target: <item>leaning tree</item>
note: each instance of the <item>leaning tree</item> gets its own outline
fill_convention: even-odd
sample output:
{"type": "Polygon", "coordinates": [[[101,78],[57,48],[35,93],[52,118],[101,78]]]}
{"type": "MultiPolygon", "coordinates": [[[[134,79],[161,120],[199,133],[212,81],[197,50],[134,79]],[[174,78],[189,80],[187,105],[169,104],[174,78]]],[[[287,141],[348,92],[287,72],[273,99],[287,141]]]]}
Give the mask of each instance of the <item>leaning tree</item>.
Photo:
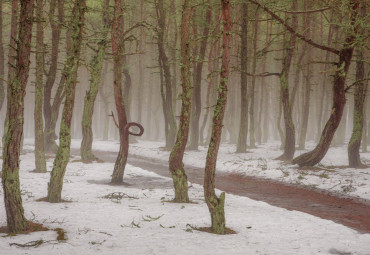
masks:
{"type": "Polygon", "coordinates": [[[192,102],[191,101],[193,91],[190,79],[191,74],[190,69],[190,40],[189,25],[191,21],[192,13],[192,1],[184,0],[181,26],[181,80],[182,92],[181,96],[182,102],[179,127],[177,134],[175,145],[172,149],[169,160],[169,169],[171,173],[174,185],[175,193],[174,202],[189,202],[187,177],[184,168],[183,159],[184,153],[188,138],[192,102]]]}
{"type": "Polygon", "coordinates": [[[225,195],[224,191],[218,198],[215,192],[215,177],[216,165],[219,147],[220,146],[223,122],[227,99],[228,82],[229,74],[230,51],[231,37],[231,18],[230,1],[226,0],[221,0],[223,24],[222,49],[223,49],[220,76],[220,81],[218,89],[218,96],[216,105],[214,111],[212,126],[212,132],[206,159],[204,182],[204,191],[205,199],[211,215],[212,226],[211,227],[211,232],[219,234],[225,234],[226,229],[225,226],[225,215],[224,211],[225,195]]]}
{"type": "Polygon", "coordinates": [[[343,14],[343,18],[348,17],[349,19],[349,26],[344,26],[345,34],[345,38],[341,48],[337,49],[324,45],[320,44],[300,33],[286,22],[268,7],[266,5],[254,0],[246,0],[249,2],[258,6],[273,18],[284,26],[290,33],[309,44],[321,50],[329,52],[338,56],[338,60],[335,64],[335,68],[333,76],[333,104],[329,119],[326,124],[322,132],[321,137],[316,147],[311,151],[303,154],[292,160],[292,164],[297,164],[301,166],[312,166],[320,162],[326,154],[329,148],[334,135],[338,127],[342,117],[345,104],[345,82],[348,75],[348,71],[350,66],[353,53],[355,47],[358,42],[359,26],[360,21],[359,16],[359,10],[360,0],[340,1],[340,7],[334,6],[338,4],[338,0],[332,3],[332,8],[341,8],[339,9],[343,14]]]}
{"type": "MultiPolygon", "coordinates": [[[[115,164],[111,182],[117,184],[123,183],[123,177],[128,155],[129,143],[129,135],[140,136],[143,134],[144,130],[142,126],[138,123],[132,122],[128,123],[127,118],[123,93],[122,73],[123,69],[123,58],[124,50],[123,43],[124,45],[123,20],[123,8],[121,0],[115,0],[114,15],[112,22],[112,44],[113,66],[113,81],[114,95],[118,119],[118,124],[115,119],[114,120],[116,125],[119,129],[120,141],[120,149],[115,164]],[[135,126],[141,130],[137,133],[129,131],[130,128],[135,126]]],[[[112,117],[114,117],[113,112],[112,117]]]]}
{"type": "Polygon", "coordinates": [[[65,66],[65,72],[63,74],[65,81],[65,99],[62,116],[60,127],[59,145],[51,174],[50,182],[48,186],[48,190],[47,201],[54,203],[61,202],[62,200],[61,196],[63,184],[63,179],[70,156],[71,132],[71,124],[75,99],[75,93],[77,81],[77,75],[80,59],[82,36],[82,31],[85,19],[84,19],[86,8],[86,0],[76,0],[73,7],[72,16],[69,26],[69,32],[72,38],[70,50],[67,55],[65,66]]]}

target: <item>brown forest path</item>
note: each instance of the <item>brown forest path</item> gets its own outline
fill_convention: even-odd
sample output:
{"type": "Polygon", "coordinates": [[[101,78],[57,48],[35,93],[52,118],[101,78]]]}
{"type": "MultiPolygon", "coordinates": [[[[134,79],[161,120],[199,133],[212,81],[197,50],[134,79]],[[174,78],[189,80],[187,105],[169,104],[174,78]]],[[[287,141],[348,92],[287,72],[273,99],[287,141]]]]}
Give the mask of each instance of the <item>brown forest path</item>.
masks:
{"type": "MultiPolygon", "coordinates": [[[[224,174],[216,173],[216,188],[236,195],[248,197],[252,199],[265,202],[271,205],[291,210],[301,211],[324,219],[328,219],[356,230],[362,233],[370,233],[370,204],[353,198],[343,198],[298,186],[295,186],[258,178],[242,176],[234,174],[224,174]]],[[[158,174],[167,177],[171,177],[168,168],[168,163],[151,158],[147,158],[129,155],[128,163],[132,165],[158,174]]],[[[190,166],[185,166],[185,168],[189,181],[198,184],[203,184],[204,169],[190,166]]],[[[95,155],[99,158],[107,162],[115,162],[116,157],[116,153],[109,152],[95,151],[95,155]]]]}

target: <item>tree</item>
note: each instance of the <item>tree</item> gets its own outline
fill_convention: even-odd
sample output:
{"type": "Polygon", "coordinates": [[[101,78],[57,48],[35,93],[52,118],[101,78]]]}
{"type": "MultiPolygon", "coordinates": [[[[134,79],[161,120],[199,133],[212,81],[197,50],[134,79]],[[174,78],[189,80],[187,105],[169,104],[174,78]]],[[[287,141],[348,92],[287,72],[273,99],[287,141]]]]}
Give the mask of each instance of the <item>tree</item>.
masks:
{"type": "MultiPolygon", "coordinates": [[[[112,25],[112,43],[113,65],[113,81],[114,95],[118,119],[118,124],[115,120],[116,125],[119,129],[120,141],[120,149],[115,164],[111,182],[117,184],[122,184],[124,172],[127,161],[129,146],[129,135],[141,136],[144,131],[143,127],[139,124],[134,122],[128,123],[125,106],[123,89],[122,78],[123,64],[124,46],[123,25],[122,27],[123,17],[123,8],[121,0],[115,0],[114,15],[112,25]],[[135,125],[140,129],[139,133],[133,133],[128,130],[135,125]]],[[[113,112],[112,117],[114,118],[113,112]]]]}
{"type": "Polygon", "coordinates": [[[194,89],[192,106],[193,108],[192,112],[191,125],[190,143],[187,149],[194,150],[198,150],[199,142],[199,129],[201,110],[201,93],[202,73],[205,56],[207,45],[210,24],[212,15],[212,10],[210,4],[210,0],[206,4],[206,10],[204,24],[203,32],[201,36],[199,52],[194,64],[193,79],[193,83],[194,89]]]}
{"type": "Polygon", "coordinates": [[[43,85],[44,65],[44,47],[43,14],[43,0],[36,0],[36,6],[37,4],[36,13],[37,24],[36,39],[36,64],[35,97],[34,116],[35,152],[35,163],[36,167],[35,172],[44,173],[47,171],[46,166],[45,153],[44,146],[43,115],[42,117],[43,100],[44,90],[43,92],[44,83],[43,85]]]}
{"type": "Polygon", "coordinates": [[[5,140],[3,152],[2,181],[4,193],[4,199],[7,218],[8,229],[10,233],[16,233],[25,230],[27,226],[27,221],[24,215],[24,210],[22,204],[19,176],[19,161],[22,136],[23,132],[24,116],[24,100],[29,72],[33,18],[34,4],[34,0],[23,0],[19,3],[21,4],[19,20],[18,33],[17,55],[15,59],[14,74],[8,88],[7,119],[6,126],[5,140]]]}
{"type": "MultiPolygon", "coordinates": [[[[58,65],[59,53],[59,48],[62,29],[64,25],[64,0],[51,0],[49,10],[49,20],[52,32],[50,63],[44,89],[44,108],[45,128],[44,132],[45,138],[45,151],[51,153],[57,153],[57,146],[55,140],[57,138],[55,132],[56,124],[59,114],[59,110],[65,94],[63,93],[64,87],[64,75],[63,75],[52,101],[52,91],[55,83],[58,65]],[[58,9],[58,15],[55,14],[58,9]]],[[[69,37],[67,34],[66,50],[69,51],[70,43],[69,37]]]]}
{"type": "Polygon", "coordinates": [[[4,55],[3,36],[3,14],[2,1],[0,1],[0,111],[1,111],[5,98],[4,78],[4,61],[5,63],[4,55]]]}
{"type": "Polygon", "coordinates": [[[169,169],[171,173],[175,190],[175,195],[174,202],[189,202],[187,177],[184,169],[183,158],[189,132],[189,126],[192,102],[191,102],[193,91],[190,79],[191,74],[190,69],[191,54],[190,53],[190,37],[189,26],[191,21],[192,11],[192,1],[184,0],[181,25],[181,78],[182,92],[181,97],[182,101],[180,121],[175,144],[171,152],[169,160],[169,169]]]}
{"type": "Polygon", "coordinates": [[[158,36],[157,40],[158,52],[159,64],[163,78],[163,82],[161,82],[162,105],[164,114],[165,122],[166,146],[167,149],[172,149],[175,142],[176,134],[177,127],[172,105],[173,105],[172,100],[173,92],[172,94],[173,86],[171,76],[170,64],[165,49],[165,40],[166,18],[163,0],[155,0],[156,6],[156,11],[158,23],[158,36]]]}
{"type": "Polygon", "coordinates": [[[96,159],[92,152],[93,133],[92,130],[92,118],[94,111],[94,107],[95,101],[99,88],[101,80],[106,47],[109,28],[109,0],[105,0],[102,4],[102,14],[103,27],[101,32],[100,41],[96,44],[98,44],[98,48],[95,55],[92,59],[90,65],[90,85],[89,89],[86,93],[84,101],[84,107],[82,119],[82,133],[83,137],[82,139],[80,152],[82,161],[85,162],[90,162],[96,159]]]}
{"type": "MultiPolygon", "coordinates": [[[[367,90],[367,85],[364,81],[365,76],[364,53],[364,46],[360,44],[356,50],[357,59],[356,60],[356,79],[354,89],[354,103],[353,124],[353,128],[351,138],[348,145],[348,152],[349,166],[355,168],[362,167],[365,166],[361,163],[359,150],[360,148],[363,133],[364,115],[364,107],[367,90]]],[[[360,15],[365,18],[366,15],[366,8],[365,3],[362,3],[360,9],[360,15]]],[[[363,34],[365,32],[361,31],[363,34]]],[[[363,30],[364,28],[360,29],[363,30]]]]}
{"type": "Polygon", "coordinates": [[[356,21],[358,17],[359,5],[359,1],[352,0],[347,3],[346,10],[348,10],[351,21],[350,22],[350,26],[346,34],[345,40],[340,50],[331,50],[338,55],[339,61],[337,62],[334,76],[333,89],[333,105],[329,120],[327,122],[321,136],[320,140],[314,150],[303,154],[293,160],[292,163],[302,166],[312,166],[320,162],[327,152],[336,130],[338,127],[342,116],[345,103],[345,83],[350,65],[357,37],[359,27],[356,21]]]}
{"type": "Polygon", "coordinates": [[[225,195],[224,191],[218,198],[215,192],[215,176],[217,157],[221,139],[223,122],[227,99],[227,92],[229,73],[230,52],[231,36],[231,18],[230,1],[226,0],[221,0],[222,10],[223,26],[222,59],[220,77],[220,83],[218,89],[218,97],[214,112],[212,126],[212,133],[207,155],[206,160],[204,183],[204,191],[205,199],[211,215],[212,224],[211,229],[213,233],[221,234],[225,234],[225,216],[224,209],[225,195]]]}
{"type": "Polygon", "coordinates": [[[61,202],[62,200],[61,196],[63,185],[63,179],[70,156],[71,132],[71,123],[73,112],[75,97],[75,92],[77,81],[77,72],[79,67],[82,38],[82,31],[84,24],[84,17],[86,9],[86,0],[76,0],[73,6],[72,17],[68,28],[72,38],[70,50],[67,55],[65,66],[66,70],[63,74],[65,81],[65,100],[60,127],[59,141],[59,145],[51,174],[50,182],[48,186],[48,192],[47,201],[54,203],[61,202]]]}
{"type": "Polygon", "coordinates": [[[236,153],[242,153],[246,152],[247,145],[248,123],[248,92],[247,73],[246,75],[248,63],[247,65],[248,58],[247,60],[248,46],[247,48],[248,42],[248,7],[247,3],[243,2],[241,9],[242,13],[241,18],[242,19],[240,36],[241,40],[240,45],[241,49],[240,58],[241,67],[240,80],[241,92],[240,90],[241,104],[240,119],[239,134],[236,153]]]}
{"type": "MultiPolygon", "coordinates": [[[[284,121],[285,130],[284,153],[277,159],[290,161],[293,157],[295,152],[295,129],[292,117],[292,104],[290,95],[289,90],[289,76],[291,64],[295,48],[296,38],[293,34],[284,34],[283,53],[283,61],[282,68],[280,76],[280,97],[283,105],[284,121]]],[[[296,30],[298,26],[297,16],[293,14],[292,25],[292,29],[296,30]]],[[[293,0],[292,6],[292,10],[295,11],[297,7],[297,0],[293,0]]]]}

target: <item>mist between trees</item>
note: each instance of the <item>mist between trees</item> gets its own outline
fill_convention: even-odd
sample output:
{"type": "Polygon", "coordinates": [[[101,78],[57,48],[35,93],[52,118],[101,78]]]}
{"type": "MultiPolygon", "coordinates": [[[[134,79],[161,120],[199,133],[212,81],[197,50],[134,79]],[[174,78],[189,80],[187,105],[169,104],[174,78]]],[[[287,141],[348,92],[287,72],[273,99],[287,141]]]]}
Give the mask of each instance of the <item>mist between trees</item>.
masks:
{"type": "MultiPolygon", "coordinates": [[[[122,182],[130,142],[140,139],[163,141],[164,149],[171,150],[170,167],[176,191],[175,201],[188,202],[185,173],[182,164],[184,149],[196,150],[201,146],[209,146],[206,171],[207,200],[212,216],[212,232],[226,233],[222,221],[224,197],[214,195],[214,173],[219,143],[236,144],[236,153],[242,153],[272,141],[280,141],[282,154],[278,159],[305,166],[318,164],[331,146],[348,145],[349,166],[362,167],[359,151],[366,152],[370,138],[369,103],[367,89],[369,78],[369,2],[362,0],[344,0],[324,1],[302,0],[267,1],[243,0],[225,1],[171,0],[139,1],[107,0],[61,1],[23,0],[21,1],[0,1],[1,20],[0,49],[0,133],[4,138],[3,186],[7,187],[4,178],[6,174],[18,180],[17,166],[6,165],[18,160],[21,147],[21,137],[35,137],[36,153],[41,161],[40,171],[44,154],[56,154],[52,177],[58,178],[50,183],[47,201],[60,203],[63,175],[69,158],[71,138],[82,139],[81,155],[84,162],[97,160],[91,150],[92,139],[115,140],[120,141],[121,147],[111,182],[122,182]],[[315,141],[316,149],[295,158],[295,150],[306,149],[306,141],[315,141]]],[[[25,219],[20,216],[14,226],[15,233],[24,227],[25,219]]],[[[16,185],[9,192],[18,192],[16,185]]]]}

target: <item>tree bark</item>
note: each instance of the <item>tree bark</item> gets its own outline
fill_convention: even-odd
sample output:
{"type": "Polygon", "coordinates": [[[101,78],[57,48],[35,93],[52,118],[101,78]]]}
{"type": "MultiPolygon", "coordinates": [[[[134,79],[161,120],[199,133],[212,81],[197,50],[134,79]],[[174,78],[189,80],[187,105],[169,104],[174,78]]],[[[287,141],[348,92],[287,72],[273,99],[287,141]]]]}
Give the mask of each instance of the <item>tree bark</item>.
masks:
{"type": "Polygon", "coordinates": [[[227,92],[229,73],[230,52],[231,36],[231,18],[230,1],[226,0],[221,0],[223,23],[223,31],[222,60],[220,76],[220,82],[218,90],[218,97],[216,106],[214,112],[211,139],[208,150],[206,161],[204,181],[204,191],[205,199],[211,215],[212,226],[211,229],[213,233],[221,234],[225,234],[225,215],[224,211],[225,193],[221,193],[220,197],[217,197],[215,193],[215,175],[218,152],[220,144],[223,122],[227,99],[227,92]]]}
{"type": "Polygon", "coordinates": [[[163,0],[158,0],[158,3],[156,7],[159,28],[158,31],[158,36],[157,43],[159,56],[159,60],[160,66],[163,72],[164,83],[163,83],[165,88],[163,100],[163,105],[166,122],[166,148],[171,150],[175,142],[176,134],[177,127],[172,105],[172,94],[173,86],[171,77],[170,64],[167,56],[165,50],[164,31],[165,33],[165,20],[166,20],[163,0]]]}
{"type": "Polygon", "coordinates": [[[103,26],[101,34],[101,38],[98,43],[98,49],[95,56],[92,59],[90,65],[90,76],[91,76],[89,89],[86,93],[84,101],[84,106],[82,120],[82,133],[83,137],[82,139],[80,152],[82,161],[88,163],[96,159],[92,152],[93,133],[92,130],[92,119],[94,111],[95,100],[98,92],[101,81],[104,60],[109,26],[109,0],[105,0],[102,5],[103,15],[102,13],[103,26]]]}
{"type": "Polygon", "coordinates": [[[36,67],[35,94],[34,117],[35,152],[35,165],[36,167],[35,172],[42,173],[47,173],[46,165],[44,145],[43,116],[42,116],[44,89],[43,77],[44,73],[44,37],[43,24],[44,20],[43,15],[43,0],[37,0],[36,3],[37,6],[36,11],[37,24],[36,41],[36,67]]]}
{"type": "MultiPolygon", "coordinates": [[[[23,231],[26,227],[27,221],[24,215],[24,210],[22,204],[19,176],[19,169],[21,146],[21,141],[23,132],[24,116],[24,100],[29,72],[31,45],[34,4],[34,0],[23,0],[21,2],[19,27],[18,34],[17,55],[15,59],[14,74],[10,83],[8,93],[7,118],[5,138],[3,153],[2,178],[2,182],[4,194],[4,199],[8,229],[10,233],[15,233],[23,231]]],[[[12,8],[16,8],[15,4],[12,8]]]]}
{"type": "MultiPolygon", "coordinates": [[[[363,133],[364,115],[364,108],[367,90],[367,82],[365,85],[364,79],[365,75],[364,54],[364,50],[362,44],[356,50],[357,59],[356,60],[356,84],[354,88],[354,101],[353,124],[353,128],[351,137],[348,146],[348,151],[349,167],[357,168],[365,166],[361,162],[359,152],[363,133]]],[[[366,6],[364,2],[360,8],[360,16],[365,18],[366,12],[366,6]]]]}
{"type": "Polygon", "coordinates": [[[192,101],[193,111],[192,109],[191,128],[190,139],[188,149],[193,150],[198,150],[199,142],[199,128],[201,112],[202,108],[201,103],[201,91],[203,64],[207,47],[208,38],[209,32],[209,28],[211,20],[212,14],[212,10],[210,6],[210,1],[208,1],[206,5],[207,10],[205,16],[204,29],[203,27],[202,39],[200,43],[200,47],[194,68],[193,74],[194,90],[192,101]]]}
{"type": "Polygon", "coordinates": [[[248,123],[248,92],[247,73],[246,75],[247,70],[248,62],[247,64],[248,58],[248,46],[247,48],[248,40],[248,6],[246,3],[242,3],[242,13],[241,17],[242,21],[241,26],[241,46],[240,60],[241,64],[240,83],[241,88],[240,93],[241,101],[240,118],[239,133],[236,152],[239,153],[245,153],[247,148],[248,123]]]}
{"type": "Polygon", "coordinates": [[[3,37],[3,14],[2,1],[0,1],[0,111],[1,111],[5,98],[4,78],[4,72],[5,58],[4,54],[3,37]]]}
{"type": "MultiPolygon", "coordinates": [[[[57,146],[55,142],[56,137],[55,133],[55,129],[56,121],[55,114],[53,108],[57,108],[58,114],[61,101],[57,100],[59,97],[55,96],[52,105],[51,101],[52,95],[52,90],[55,83],[57,71],[58,64],[59,50],[60,39],[61,35],[61,31],[63,27],[64,21],[64,5],[63,0],[50,0],[49,16],[49,20],[52,32],[51,46],[50,65],[47,73],[47,77],[44,89],[44,110],[45,126],[44,130],[45,140],[45,151],[51,153],[56,153],[57,149],[57,146]],[[55,13],[58,9],[58,15],[56,20],[55,13]]],[[[62,85],[58,87],[58,91],[55,95],[59,95],[60,88],[64,88],[64,84],[59,84],[62,85]]]]}
{"type": "Polygon", "coordinates": [[[178,202],[185,203],[189,202],[187,177],[184,169],[183,158],[186,145],[188,139],[192,100],[192,95],[193,91],[190,79],[191,76],[190,67],[191,56],[190,51],[190,41],[189,26],[191,21],[192,11],[192,1],[184,0],[181,27],[181,78],[182,92],[181,96],[182,102],[179,127],[175,144],[171,152],[169,160],[169,169],[171,173],[174,185],[175,193],[174,202],[178,202]]]}
{"type": "MultiPolygon", "coordinates": [[[[289,78],[290,68],[295,47],[296,39],[294,35],[285,35],[284,44],[283,43],[284,51],[282,71],[280,77],[280,94],[283,106],[285,133],[284,153],[278,159],[286,161],[292,160],[295,152],[295,129],[292,116],[292,104],[289,91],[289,78]]],[[[298,23],[297,16],[293,14],[292,26],[294,30],[298,27],[298,23]]],[[[297,0],[294,0],[292,6],[292,11],[296,10],[297,6],[297,0]]]]}
{"type": "Polygon", "coordinates": [[[67,71],[63,73],[65,81],[65,100],[60,127],[59,141],[59,145],[51,175],[50,182],[48,186],[48,192],[47,201],[53,203],[61,202],[62,200],[61,196],[63,185],[63,179],[70,156],[71,130],[71,120],[72,120],[77,80],[77,73],[80,61],[80,56],[82,40],[82,32],[84,24],[84,17],[86,9],[86,0],[75,0],[74,7],[72,13],[72,17],[69,28],[69,32],[72,38],[70,50],[67,53],[67,57],[65,65],[67,71]]]}

